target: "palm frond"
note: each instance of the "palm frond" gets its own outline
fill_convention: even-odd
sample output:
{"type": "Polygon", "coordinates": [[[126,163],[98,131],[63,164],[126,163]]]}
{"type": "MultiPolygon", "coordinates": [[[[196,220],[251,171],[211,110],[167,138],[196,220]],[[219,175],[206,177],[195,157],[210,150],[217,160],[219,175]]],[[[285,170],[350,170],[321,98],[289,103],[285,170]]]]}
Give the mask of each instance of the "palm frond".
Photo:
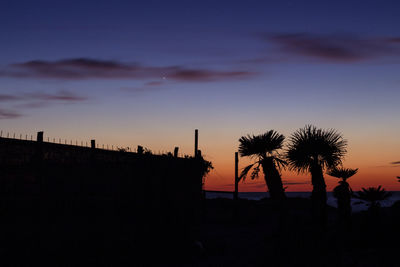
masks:
{"type": "Polygon", "coordinates": [[[330,170],[329,170],[327,174],[333,177],[341,179],[346,180],[354,175],[358,172],[358,168],[356,169],[345,168],[341,167],[343,168],[334,168],[330,170]]]}
{"type": "Polygon", "coordinates": [[[355,194],[355,197],[361,200],[373,203],[375,202],[379,202],[380,201],[385,200],[391,196],[391,193],[382,188],[380,184],[378,187],[374,187],[364,188],[360,191],[355,194]]]}
{"type": "Polygon", "coordinates": [[[243,181],[244,181],[247,175],[250,170],[256,163],[252,163],[254,164],[251,164],[247,166],[244,168],[243,169],[239,177],[239,181],[243,179],[243,181]]]}
{"type": "Polygon", "coordinates": [[[290,142],[286,151],[286,159],[291,169],[300,172],[305,172],[309,171],[312,165],[316,163],[320,165],[323,168],[333,168],[342,163],[342,159],[346,152],[347,141],[343,139],[342,135],[333,129],[319,129],[312,125],[306,125],[305,127],[299,129],[290,136],[290,142]]]}
{"type": "Polygon", "coordinates": [[[252,135],[242,136],[239,140],[239,153],[241,157],[248,156],[256,156],[261,157],[271,153],[277,150],[282,148],[285,137],[274,130],[271,130],[263,134],[257,135],[252,135]]]}
{"type": "Polygon", "coordinates": [[[274,157],[274,159],[273,159],[276,164],[277,165],[279,170],[284,169],[285,169],[288,164],[285,160],[278,157],[274,157]]]}
{"type": "Polygon", "coordinates": [[[259,163],[258,166],[254,167],[251,175],[251,179],[253,180],[259,177],[260,167],[259,163]]]}

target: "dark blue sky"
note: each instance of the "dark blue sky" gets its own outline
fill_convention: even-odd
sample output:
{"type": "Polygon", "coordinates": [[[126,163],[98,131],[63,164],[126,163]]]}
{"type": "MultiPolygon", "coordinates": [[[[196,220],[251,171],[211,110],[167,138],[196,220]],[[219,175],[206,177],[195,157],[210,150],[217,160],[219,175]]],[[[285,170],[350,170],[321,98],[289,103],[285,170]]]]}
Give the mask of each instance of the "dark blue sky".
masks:
{"type": "Polygon", "coordinates": [[[67,56],[92,56],[108,58],[120,58],[139,61],[144,54],[147,60],[157,60],[163,63],[162,54],[182,51],[185,56],[192,58],[197,52],[199,58],[209,53],[221,53],[221,49],[236,54],[242,46],[241,56],[245,57],[256,44],[251,44],[252,38],[259,33],[270,32],[303,32],[324,34],[344,33],[364,36],[389,36],[398,34],[400,3],[396,1],[217,1],[14,1],[1,1],[0,16],[1,41],[3,48],[9,53],[2,53],[1,61],[11,61],[18,57],[22,60],[27,58],[67,56]]]}

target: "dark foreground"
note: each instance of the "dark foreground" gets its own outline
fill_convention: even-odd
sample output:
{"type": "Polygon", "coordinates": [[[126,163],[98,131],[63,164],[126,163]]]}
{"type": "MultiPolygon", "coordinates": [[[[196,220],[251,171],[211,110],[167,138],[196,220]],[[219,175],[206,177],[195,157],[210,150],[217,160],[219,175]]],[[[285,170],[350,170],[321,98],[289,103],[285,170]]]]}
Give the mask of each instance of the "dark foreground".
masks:
{"type": "MultiPolygon", "coordinates": [[[[21,216],[12,221],[2,221],[0,255],[1,266],[190,266],[388,266],[399,266],[398,255],[400,248],[400,202],[389,208],[381,209],[378,215],[373,216],[367,212],[353,214],[351,230],[346,230],[338,224],[336,208],[328,208],[329,217],[328,226],[325,231],[316,228],[311,221],[311,216],[309,211],[310,203],[308,199],[293,198],[286,201],[287,212],[283,216],[276,204],[268,200],[254,201],[241,199],[235,209],[234,201],[226,199],[212,199],[206,200],[201,221],[190,229],[183,229],[185,236],[176,237],[165,229],[157,229],[157,223],[142,224],[136,226],[116,224],[111,217],[108,221],[75,217],[68,222],[56,222],[57,218],[48,218],[46,225],[34,225],[23,223],[28,219],[21,216]]],[[[153,220],[157,219],[149,213],[153,220]]]]}
{"type": "Polygon", "coordinates": [[[253,201],[241,200],[238,215],[235,221],[230,220],[232,209],[232,201],[222,199],[208,200],[207,207],[207,213],[203,236],[204,244],[204,257],[196,266],[400,266],[398,254],[400,250],[399,234],[400,230],[400,207],[399,202],[391,208],[381,209],[378,218],[372,216],[367,212],[353,214],[351,230],[346,230],[338,223],[336,208],[328,208],[328,226],[326,231],[314,229],[309,208],[310,204],[308,199],[294,198],[288,200],[286,218],[281,220],[280,213],[269,200],[253,201]]]}

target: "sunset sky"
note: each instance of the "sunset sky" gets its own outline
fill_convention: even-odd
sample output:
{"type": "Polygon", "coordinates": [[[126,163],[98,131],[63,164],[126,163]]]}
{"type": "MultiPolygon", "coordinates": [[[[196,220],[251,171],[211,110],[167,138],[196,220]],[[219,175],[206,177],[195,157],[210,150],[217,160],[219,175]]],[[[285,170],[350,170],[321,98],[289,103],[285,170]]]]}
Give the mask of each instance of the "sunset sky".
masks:
{"type": "MultiPolygon", "coordinates": [[[[93,138],[100,144],[128,147],[144,146],[157,153],[171,151],[178,145],[182,154],[193,154],[194,129],[199,129],[201,150],[206,159],[212,161],[215,168],[206,179],[206,188],[216,190],[233,190],[234,154],[238,146],[238,139],[244,134],[258,134],[273,129],[289,137],[291,133],[309,123],[322,128],[334,128],[343,134],[349,145],[344,167],[359,168],[359,173],[349,181],[353,189],[381,185],[389,190],[400,190],[396,177],[400,174],[400,2],[395,0],[375,1],[206,1],[39,1],[1,0],[0,8],[0,131],[31,136],[40,130],[45,131],[45,137],[86,142],[93,138]]],[[[311,190],[309,175],[284,171],[282,175],[288,191],[311,190]]],[[[266,191],[265,182],[261,178],[254,181],[249,180],[239,186],[242,191],[266,191]]],[[[329,191],[338,183],[336,179],[326,176],[329,191]]],[[[249,161],[240,159],[240,168],[249,161]]]]}

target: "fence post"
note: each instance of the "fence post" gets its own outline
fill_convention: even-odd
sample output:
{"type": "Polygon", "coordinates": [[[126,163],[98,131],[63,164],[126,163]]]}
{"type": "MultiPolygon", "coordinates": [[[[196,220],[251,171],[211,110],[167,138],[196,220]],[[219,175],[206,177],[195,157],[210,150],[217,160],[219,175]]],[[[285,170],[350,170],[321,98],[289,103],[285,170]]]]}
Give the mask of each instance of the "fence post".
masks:
{"type": "Polygon", "coordinates": [[[137,149],[137,153],[139,154],[143,154],[144,150],[143,152],[143,147],[139,145],[138,145],[137,149]]]}
{"type": "Polygon", "coordinates": [[[198,129],[195,129],[195,142],[194,153],[194,157],[197,157],[198,151],[198,129]]]}
{"type": "Polygon", "coordinates": [[[238,186],[239,182],[238,173],[238,152],[235,152],[235,182],[234,180],[235,187],[234,196],[234,200],[238,200],[238,186]]]}
{"type": "Polygon", "coordinates": [[[179,147],[175,147],[174,150],[174,157],[178,157],[178,155],[179,147]]]}
{"type": "Polygon", "coordinates": [[[94,149],[96,148],[96,145],[95,140],[91,140],[91,148],[94,149]]]}
{"type": "MultiPolygon", "coordinates": [[[[45,169],[43,145],[44,137],[44,132],[40,130],[37,134],[36,144],[34,144],[36,148],[35,150],[35,154],[33,158],[34,170],[34,175],[35,179],[39,184],[40,189],[39,206],[35,205],[34,209],[38,212],[40,220],[42,222],[47,215],[47,211],[42,213],[40,207],[45,203],[49,203],[49,192],[47,182],[47,178],[45,169]]],[[[40,225],[40,231],[43,232],[45,227],[42,223],[40,225]]],[[[31,141],[33,138],[31,134],[31,141]]]]}
{"type": "Polygon", "coordinates": [[[38,132],[37,133],[37,142],[43,142],[43,138],[44,132],[42,131],[38,132]]]}

